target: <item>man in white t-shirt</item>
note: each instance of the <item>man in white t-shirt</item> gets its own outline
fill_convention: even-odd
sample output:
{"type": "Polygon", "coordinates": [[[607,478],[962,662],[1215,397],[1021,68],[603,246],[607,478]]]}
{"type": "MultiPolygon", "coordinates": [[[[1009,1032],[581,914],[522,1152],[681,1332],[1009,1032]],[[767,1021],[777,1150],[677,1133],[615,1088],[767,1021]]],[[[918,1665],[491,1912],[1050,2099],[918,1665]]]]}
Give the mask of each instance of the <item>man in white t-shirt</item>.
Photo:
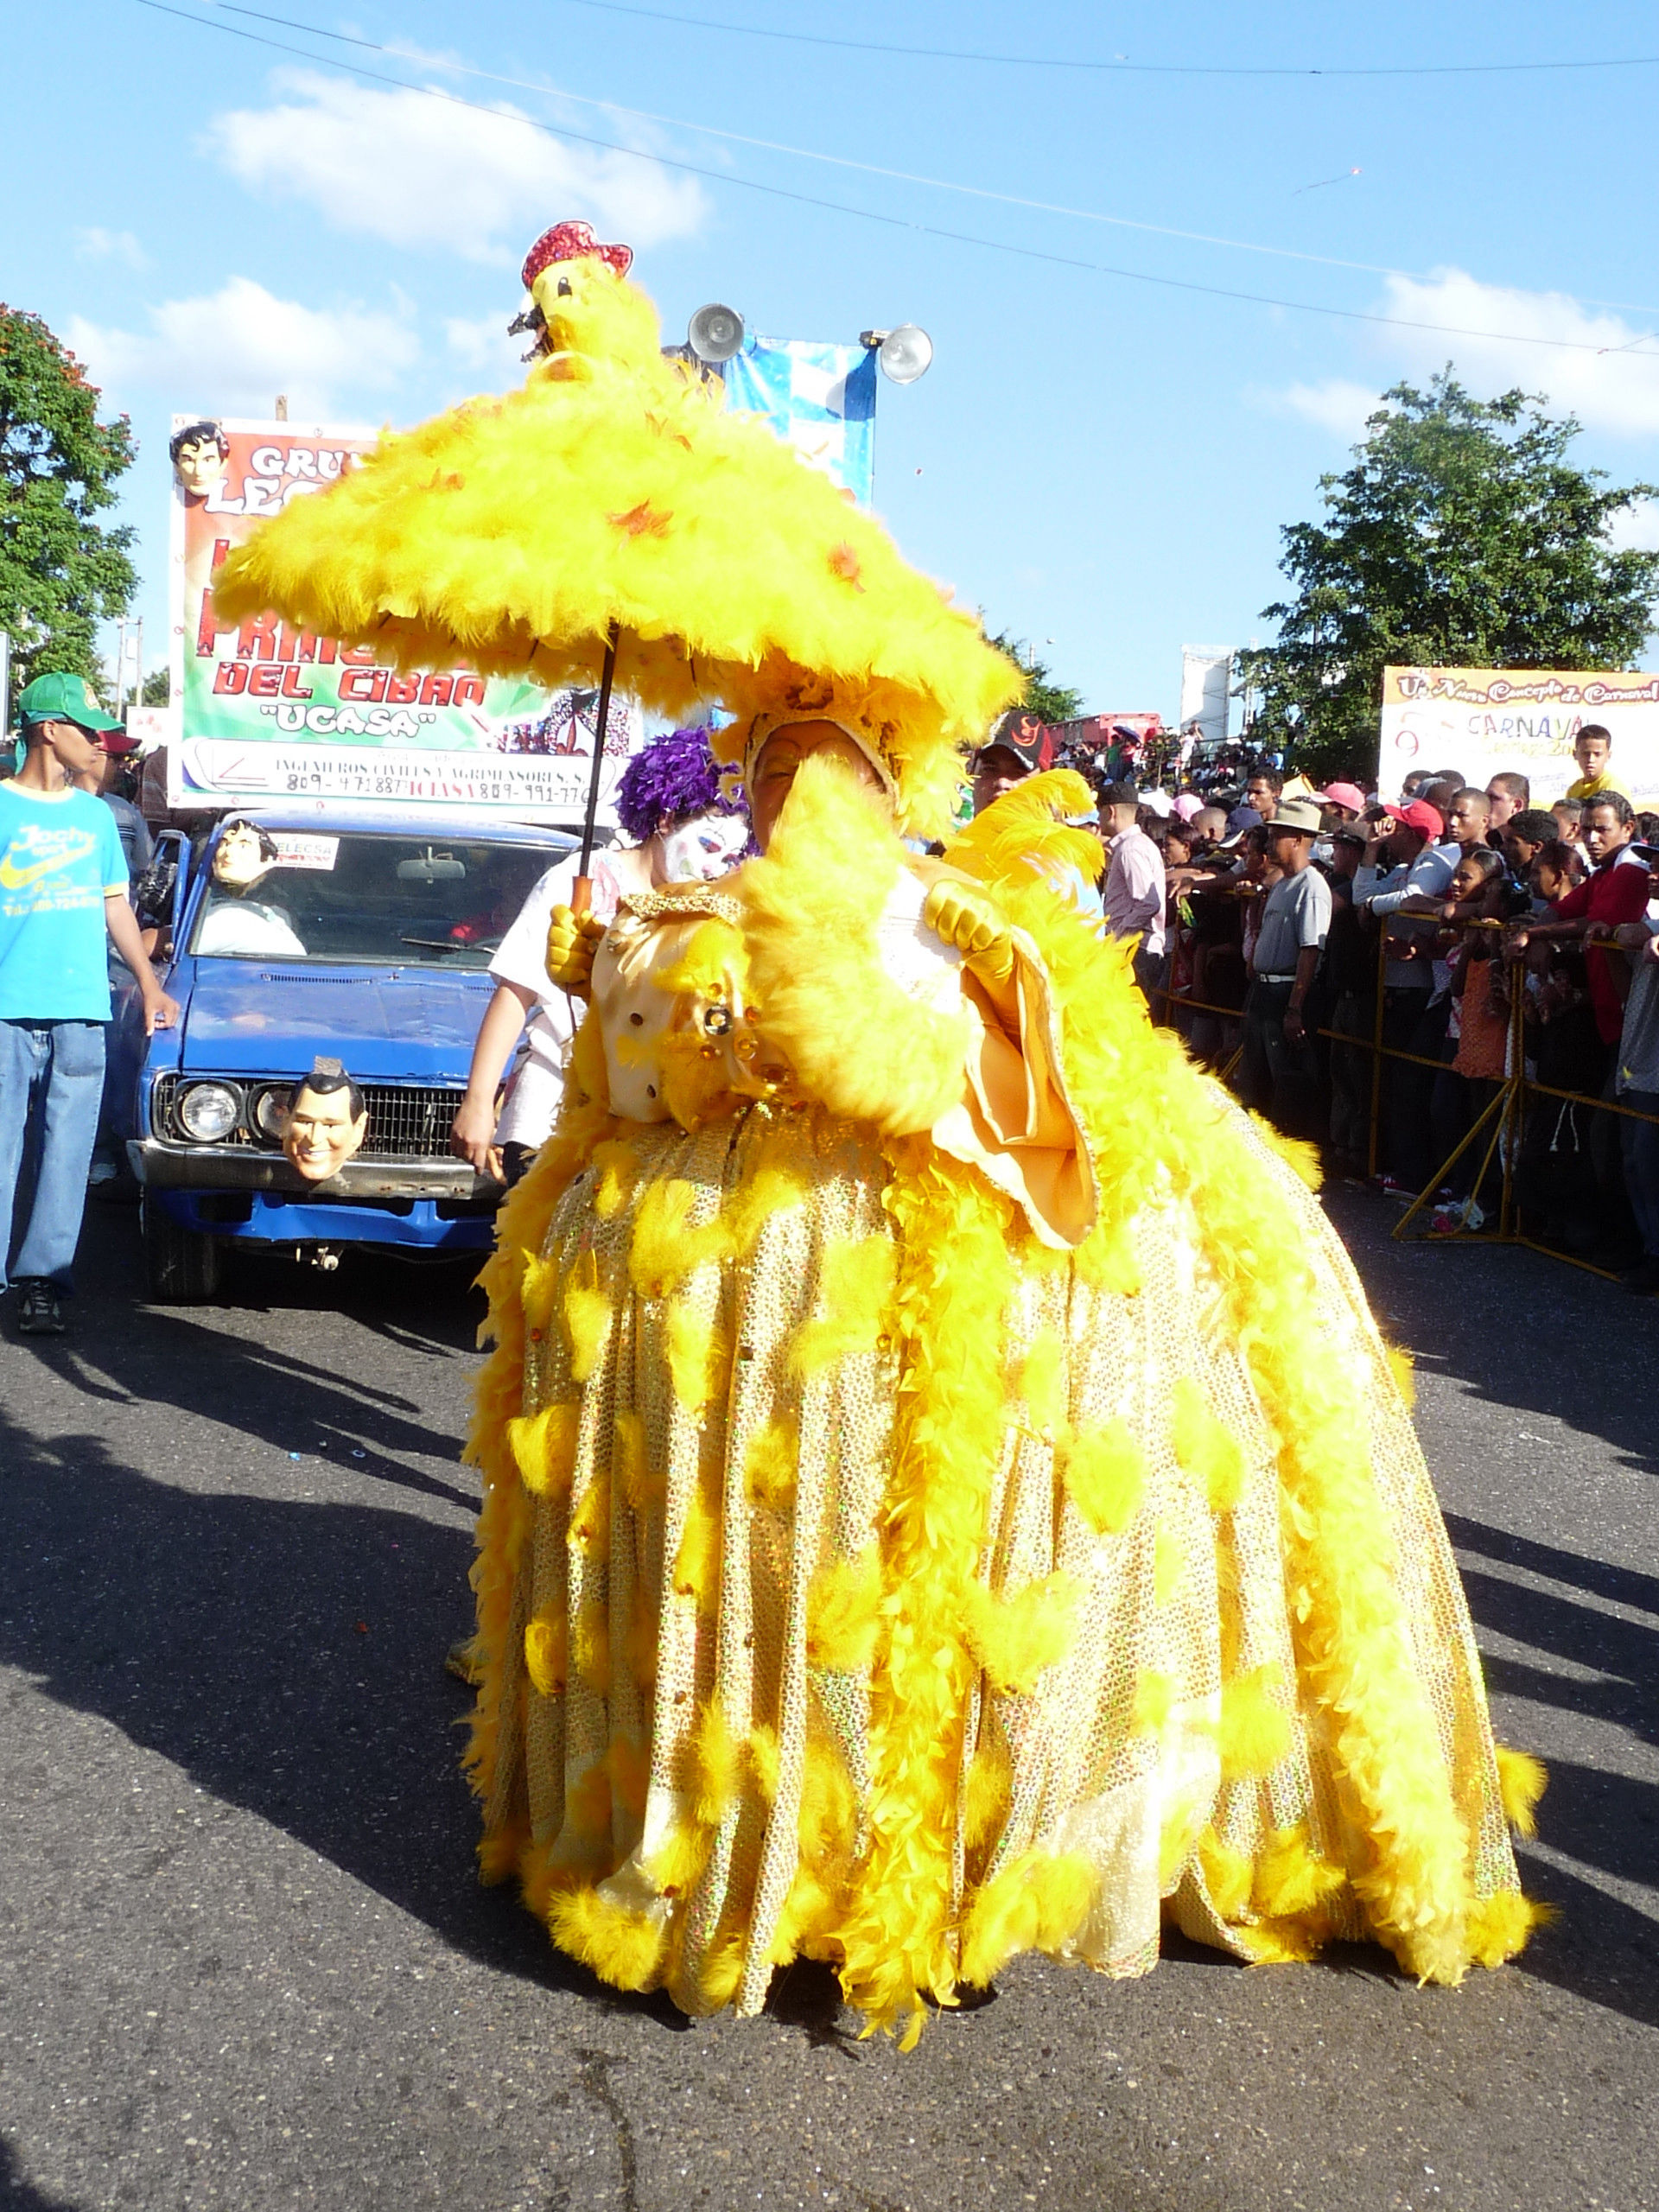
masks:
{"type": "MultiPolygon", "coordinates": [[[[552,1128],[575,1025],[569,1001],[548,982],[545,948],[553,906],[569,904],[580,862],[574,854],[544,873],[533,887],[489,965],[497,986],[476,1039],[466,1092],[451,1128],[450,1150],[482,1173],[512,1186],[552,1128]],[[526,1045],[498,1116],[498,1091],[522,1030],[526,1045]]],[[[733,867],[748,841],[747,817],[723,798],[704,731],[671,732],[645,747],[628,766],[617,791],[617,816],[635,844],[597,853],[590,864],[590,912],[608,926],[623,897],[677,881],[715,880],[733,867]]]]}
{"type": "MultiPolygon", "coordinates": [[[[570,1001],[550,985],[545,964],[547,936],[554,905],[569,905],[581,861],[575,854],[539,877],[489,965],[497,987],[476,1041],[467,1095],[454,1127],[459,1135],[468,1118],[481,1127],[486,1116],[492,1132],[480,1170],[511,1185],[550,1131],[556,1114],[575,1025],[570,1001]],[[522,1047],[498,1117],[495,1099],[504,1069],[522,1036],[522,1047]]],[[[590,862],[591,912],[608,925],[625,889],[613,864],[621,855],[599,854],[590,862]]],[[[453,1141],[451,1148],[472,1155],[472,1147],[453,1141]]]]}

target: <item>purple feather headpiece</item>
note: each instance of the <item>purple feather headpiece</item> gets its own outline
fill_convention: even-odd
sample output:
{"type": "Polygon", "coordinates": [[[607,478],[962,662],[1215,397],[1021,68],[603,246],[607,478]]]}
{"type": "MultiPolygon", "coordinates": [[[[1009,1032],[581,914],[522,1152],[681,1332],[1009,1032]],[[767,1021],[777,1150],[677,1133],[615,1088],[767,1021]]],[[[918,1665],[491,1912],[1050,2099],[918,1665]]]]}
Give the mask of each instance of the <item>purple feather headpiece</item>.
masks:
{"type": "Polygon", "coordinates": [[[631,760],[618,785],[615,804],[618,818],[626,834],[638,844],[648,840],[665,815],[676,825],[705,813],[741,817],[747,810],[721,789],[721,772],[711,755],[708,729],[690,727],[666,733],[652,741],[631,760]]]}

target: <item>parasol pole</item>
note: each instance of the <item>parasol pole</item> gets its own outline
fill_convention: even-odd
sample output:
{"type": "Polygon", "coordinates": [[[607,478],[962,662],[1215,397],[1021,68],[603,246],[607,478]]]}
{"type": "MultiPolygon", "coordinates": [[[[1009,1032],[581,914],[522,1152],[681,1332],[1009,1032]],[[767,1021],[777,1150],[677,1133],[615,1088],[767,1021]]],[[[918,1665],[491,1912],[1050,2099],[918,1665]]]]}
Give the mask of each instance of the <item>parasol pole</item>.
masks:
{"type": "Polygon", "coordinates": [[[580,871],[574,881],[570,903],[573,912],[583,913],[590,909],[592,884],[588,873],[594,841],[597,813],[619,638],[619,624],[613,618],[610,623],[601,672],[594,751],[580,858],[580,871]]]}

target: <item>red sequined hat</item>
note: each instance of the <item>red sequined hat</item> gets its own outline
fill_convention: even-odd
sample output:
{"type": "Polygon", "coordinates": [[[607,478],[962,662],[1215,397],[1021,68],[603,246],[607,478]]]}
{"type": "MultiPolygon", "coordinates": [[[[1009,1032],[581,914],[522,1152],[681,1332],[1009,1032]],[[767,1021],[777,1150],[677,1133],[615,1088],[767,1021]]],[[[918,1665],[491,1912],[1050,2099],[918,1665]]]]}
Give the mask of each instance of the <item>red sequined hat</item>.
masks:
{"type": "Polygon", "coordinates": [[[619,276],[626,275],[633,258],[632,249],[625,244],[601,244],[596,240],[591,226],[582,219],[566,219],[546,230],[530,250],[522,269],[522,283],[528,291],[542,271],[555,263],[592,256],[607,263],[619,276]]]}

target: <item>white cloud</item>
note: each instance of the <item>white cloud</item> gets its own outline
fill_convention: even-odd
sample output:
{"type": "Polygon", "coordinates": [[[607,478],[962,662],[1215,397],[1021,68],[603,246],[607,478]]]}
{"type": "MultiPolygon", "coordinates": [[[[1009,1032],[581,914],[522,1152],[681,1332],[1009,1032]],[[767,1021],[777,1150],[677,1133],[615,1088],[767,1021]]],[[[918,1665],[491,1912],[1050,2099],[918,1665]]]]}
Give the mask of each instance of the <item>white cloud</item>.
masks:
{"type": "Polygon", "coordinates": [[[1659,500],[1648,499],[1637,502],[1611,518],[1605,533],[1613,550],[1659,550],[1659,500]]]}
{"type": "Polygon", "coordinates": [[[149,265],[149,259],[136,236],[129,231],[111,232],[99,226],[77,230],[74,235],[77,252],[82,258],[120,260],[136,270],[143,270],[149,265]]]}
{"type": "Polygon", "coordinates": [[[1423,279],[1391,276],[1376,312],[1392,321],[1367,327],[1364,343],[1384,366],[1374,385],[1340,377],[1254,396],[1276,411],[1298,413],[1351,442],[1361,434],[1365,415],[1379,404],[1378,388],[1403,378],[1421,381],[1451,361],[1457,379],[1480,397],[1516,387],[1545,395],[1551,412],[1573,414],[1587,429],[1624,437],[1650,437],[1659,431],[1659,334],[1608,309],[1589,308],[1568,295],[1486,283],[1459,270],[1446,267],[1423,279]],[[1515,340],[1548,340],[1549,344],[1515,343],[1515,340]]]}
{"type": "Polygon", "coordinates": [[[1399,276],[1389,278],[1386,314],[1402,321],[1451,327],[1433,331],[1391,329],[1384,341],[1403,366],[1422,372],[1452,360],[1459,381],[1483,393],[1516,386],[1547,393],[1553,411],[1573,413],[1586,426],[1620,435],[1648,436],[1659,430],[1659,337],[1610,310],[1588,308],[1569,295],[1487,284],[1457,269],[1443,269],[1423,281],[1399,276]],[[1503,342],[1505,335],[1563,341],[1548,346],[1503,342]]]}
{"type": "Polygon", "coordinates": [[[1291,412],[1327,429],[1350,442],[1362,436],[1367,417],[1382,404],[1375,386],[1342,378],[1331,378],[1316,385],[1296,383],[1283,391],[1265,396],[1276,410],[1291,412]]]}
{"type": "Polygon", "coordinates": [[[353,306],[319,309],[277,298],[249,277],[233,276],[214,295],[169,302],[149,310],[149,329],[137,334],[73,319],[66,340],[99,381],[124,393],[135,389],[160,393],[178,410],[267,416],[277,394],[287,396],[292,415],[327,419],[347,396],[382,390],[396,382],[418,354],[418,340],[407,317],[353,306]]]}
{"type": "Polygon", "coordinates": [[[443,324],[448,351],[469,371],[487,376],[492,383],[504,388],[521,385],[524,375],[524,357],[531,344],[528,335],[509,336],[506,315],[499,311],[477,319],[448,318],[443,324]]]}
{"type": "Polygon", "coordinates": [[[547,225],[570,214],[588,217],[604,232],[644,246],[696,231],[707,205],[696,180],[676,176],[652,159],[567,144],[533,126],[519,110],[503,104],[487,113],[415,90],[383,91],[299,72],[283,72],[275,80],[289,98],[281,105],[222,113],[210,124],[205,146],[248,189],[310,202],[337,226],[410,249],[442,249],[471,260],[513,264],[547,225]]]}

